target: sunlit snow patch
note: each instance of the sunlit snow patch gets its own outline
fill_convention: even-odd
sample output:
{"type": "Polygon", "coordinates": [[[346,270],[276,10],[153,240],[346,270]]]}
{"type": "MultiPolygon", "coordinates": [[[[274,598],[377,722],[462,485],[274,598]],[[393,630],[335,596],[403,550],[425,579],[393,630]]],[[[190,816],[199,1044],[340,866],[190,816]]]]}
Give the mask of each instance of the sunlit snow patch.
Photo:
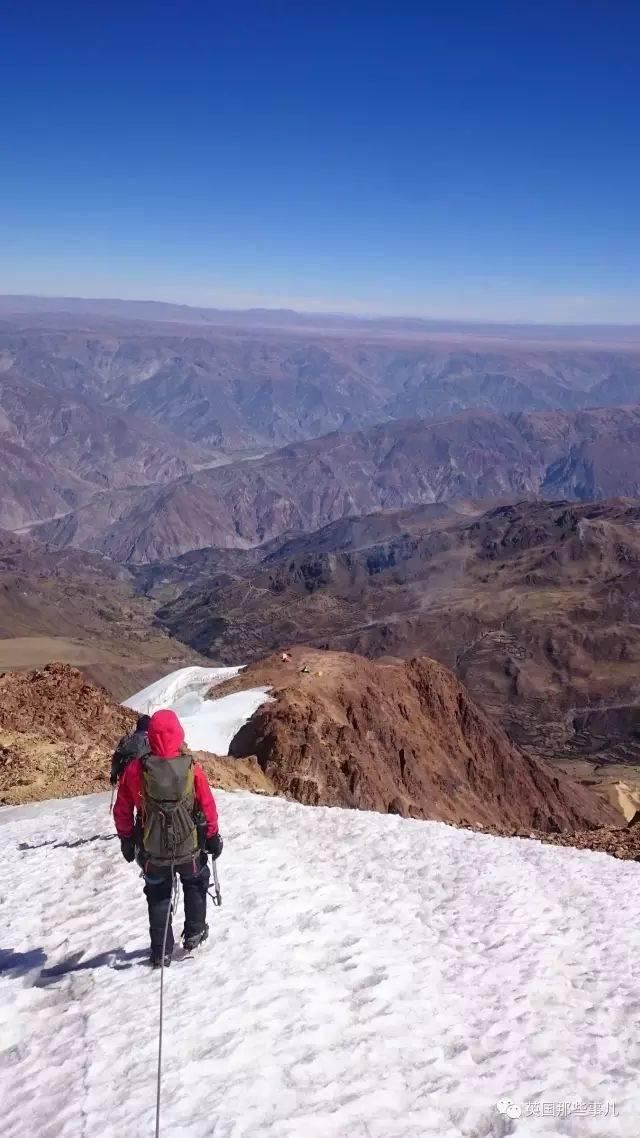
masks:
{"type": "Polygon", "coordinates": [[[193,749],[226,755],[231,741],[239,729],[268,698],[268,687],[254,688],[212,700],[205,698],[209,689],[237,676],[242,668],[209,668],[194,666],[175,671],[129,698],[123,705],[141,714],[150,714],[161,709],[171,709],[176,712],[183,726],[187,745],[193,749]]]}
{"type": "MultiPolygon", "coordinates": [[[[638,961],[640,950],[637,904],[640,865],[599,854],[360,811],[305,807],[273,797],[216,791],[225,848],[219,866],[224,906],[209,910],[211,938],[194,961],[172,967],[165,979],[161,1138],[565,1138],[639,1138],[638,961]]],[[[0,1093],[3,1138],[150,1138],[154,1134],[160,978],[145,971],[148,948],[146,906],[137,869],[125,863],[112,833],[108,796],[13,808],[1,832],[0,896],[3,936],[0,952],[0,1093]]],[[[173,925],[179,935],[184,917],[182,900],[173,925]]]]}

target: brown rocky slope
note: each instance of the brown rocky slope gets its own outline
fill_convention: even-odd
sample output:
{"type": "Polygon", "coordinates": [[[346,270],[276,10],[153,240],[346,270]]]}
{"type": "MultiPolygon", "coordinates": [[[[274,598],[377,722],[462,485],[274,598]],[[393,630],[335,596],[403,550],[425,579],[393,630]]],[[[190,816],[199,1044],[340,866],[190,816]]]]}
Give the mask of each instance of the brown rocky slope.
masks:
{"type": "Polygon", "coordinates": [[[33,731],[44,735],[52,741],[83,743],[89,738],[97,746],[106,745],[130,729],[136,718],[134,713],[117,705],[104,689],[88,681],[80,671],[66,664],[52,663],[42,669],[23,673],[6,673],[0,677],[0,730],[33,731]]]}
{"type": "Polygon", "coordinates": [[[106,691],[88,681],[79,670],[65,664],[53,663],[42,669],[24,673],[7,673],[0,677],[0,802],[14,804],[41,799],[93,792],[108,788],[109,758],[119,738],[135,724],[135,714],[116,705],[106,691]]]}
{"type": "Polygon", "coordinates": [[[249,667],[239,678],[215,690],[216,696],[245,687],[269,684],[274,699],[261,707],[233,739],[229,753],[239,758],[254,755],[277,790],[303,803],[362,808],[460,824],[527,826],[547,832],[623,822],[619,814],[594,792],[563,777],[556,777],[536,760],[525,758],[473,703],[462,686],[447,669],[427,658],[381,664],[350,654],[294,649],[285,664],[279,655],[249,667]]]}
{"type": "Polygon", "coordinates": [[[640,815],[636,820],[629,822],[624,828],[606,826],[591,830],[555,833],[510,827],[470,827],[481,832],[489,832],[501,837],[520,837],[537,839],[550,844],[607,854],[621,860],[631,860],[640,862],[640,815]]]}

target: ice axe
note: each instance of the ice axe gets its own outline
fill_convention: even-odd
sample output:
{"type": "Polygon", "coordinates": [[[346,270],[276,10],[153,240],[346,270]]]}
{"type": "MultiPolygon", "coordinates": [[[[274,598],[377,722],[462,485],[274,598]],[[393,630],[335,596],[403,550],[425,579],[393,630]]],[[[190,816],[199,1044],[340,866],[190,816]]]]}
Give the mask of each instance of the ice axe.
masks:
{"type": "Polygon", "coordinates": [[[214,860],[212,864],[213,876],[213,882],[214,894],[209,893],[213,902],[216,907],[221,907],[222,903],[222,897],[216,862],[214,860]]]}

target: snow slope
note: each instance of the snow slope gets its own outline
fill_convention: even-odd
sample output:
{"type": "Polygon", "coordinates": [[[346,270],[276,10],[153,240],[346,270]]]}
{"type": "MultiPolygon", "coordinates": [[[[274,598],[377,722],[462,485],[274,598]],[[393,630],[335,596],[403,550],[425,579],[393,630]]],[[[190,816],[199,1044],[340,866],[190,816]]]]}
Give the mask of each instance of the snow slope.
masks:
{"type": "Polygon", "coordinates": [[[187,745],[195,750],[202,750],[226,756],[231,741],[240,728],[266,699],[268,688],[261,687],[230,695],[216,701],[205,698],[210,688],[238,675],[242,668],[209,668],[193,666],[175,671],[129,698],[124,705],[141,714],[150,714],[162,708],[170,708],[177,713],[183,726],[187,745]]]}
{"type": "MultiPolygon", "coordinates": [[[[480,835],[445,826],[359,812],[313,808],[241,794],[218,794],[225,848],[220,864],[224,908],[211,913],[211,941],[192,962],[177,962],[166,975],[163,1134],[167,1138],[462,1138],[636,1137],[640,1131],[637,902],[640,866],[596,854],[480,835]],[[529,1117],[528,1102],[554,1110],[556,1117],[529,1117]],[[590,1112],[558,1117],[574,1099],[590,1112]]],[[[159,975],[146,969],[146,911],[138,873],[120,858],[104,795],[1,811],[0,891],[5,950],[0,955],[0,1093],[3,1138],[145,1138],[152,1135],[159,975]]]]}

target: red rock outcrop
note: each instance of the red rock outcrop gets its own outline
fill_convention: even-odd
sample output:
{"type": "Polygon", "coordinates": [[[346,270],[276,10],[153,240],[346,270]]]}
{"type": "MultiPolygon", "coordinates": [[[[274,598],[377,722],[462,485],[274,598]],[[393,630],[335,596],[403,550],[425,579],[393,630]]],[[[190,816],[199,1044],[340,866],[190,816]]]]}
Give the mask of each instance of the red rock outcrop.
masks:
{"type": "Polygon", "coordinates": [[[279,655],[249,667],[239,678],[214,691],[217,696],[234,689],[271,684],[273,700],[262,706],[233,739],[229,752],[237,758],[255,754],[264,772],[279,791],[303,803],[369,809],[459,824],[506,825],[549,831],[584,829],[597,825],[622,823],[622,817],[599,794],[564,777],[555,777],[541,762],[525,757],[477,707],[451,672],[431,659],[418,658],[405,662],[376,663],[354,655],[296,648],[287,662],[279,655]]]}
{"type": "Polygon", "coordinates": [[[113,745],[123,733],[133,729],[136,719],[135,714],[115,703],[106,690],[88,681],[81,671],[67,664],[51,663],[43,668],[23,673],[10,672],[0,676],[0,730],[36,731],[48,740],[75,743],[91,742],[95,745],[104,744],[113,745]]]}

